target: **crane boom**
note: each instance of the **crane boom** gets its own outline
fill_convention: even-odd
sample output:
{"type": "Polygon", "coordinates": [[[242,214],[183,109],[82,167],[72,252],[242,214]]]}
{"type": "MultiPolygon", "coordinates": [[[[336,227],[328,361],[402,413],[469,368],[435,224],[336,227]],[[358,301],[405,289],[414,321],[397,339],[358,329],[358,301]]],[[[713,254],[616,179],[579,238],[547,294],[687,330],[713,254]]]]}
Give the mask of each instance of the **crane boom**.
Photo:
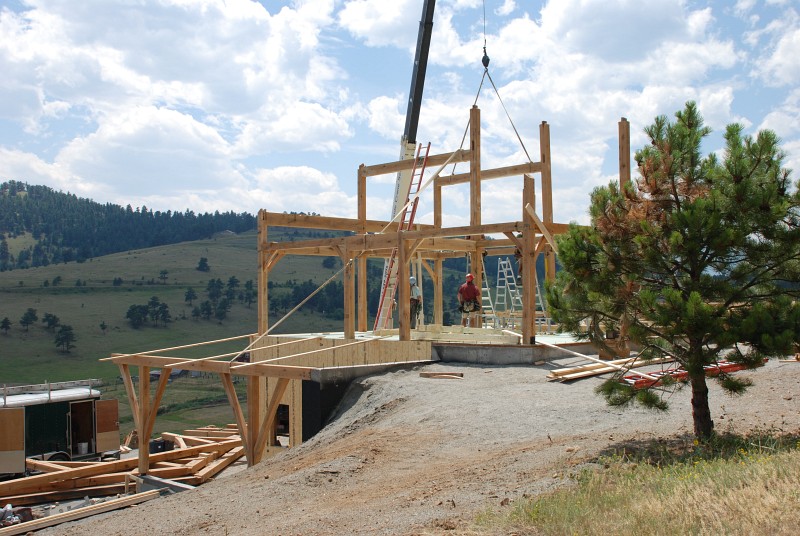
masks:
{"type": "MultiPolygon", "coordinates": [[[[405,127],[401,141],[400,160],[415,158],[416,138],[432,31],[435,0],[424,0],[419,26],[417,43],[409,93],[405,127]]],[[[383,281],[381,291],[381,300],[376,318],[375,327],[381,327],[390,326],[392,321],[392,309],[384,299],[389,293],[392,300],[397,285],[396,276],[397,269],[392,258],[385,259],[383,281]]],[[[405,207],[409,200],[413,171],[409,170],[397,174],[391,217],[393,221],[397,218],[402,207],[405,207]]],[[[409,228],[413,223],[413,214],[410,221],[399,223],[409,228]]],[[[420,174],[424,172],[424,162],[421,167],[420,174]]]]}
{"type": "Polygon", "coordinates": [[[433,24],[433,18],[435,6],[435,0],[425,0],[423,4],[422,16],[420,22],[414,63],[412,74],[403,140],[407,143],[415,144],[425,77],[433,24]]]}

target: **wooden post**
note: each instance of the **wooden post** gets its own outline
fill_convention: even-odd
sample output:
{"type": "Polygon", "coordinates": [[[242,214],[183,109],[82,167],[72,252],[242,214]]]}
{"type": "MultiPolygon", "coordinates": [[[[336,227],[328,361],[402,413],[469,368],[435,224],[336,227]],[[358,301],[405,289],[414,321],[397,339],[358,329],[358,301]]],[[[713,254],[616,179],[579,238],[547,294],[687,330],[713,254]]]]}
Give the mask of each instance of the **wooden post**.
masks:
{"type": "Polygon", "coordinates": [[[522,220],[524,224],[523,228],[520,269],[523,289],[522,298],[522,343],[527,344],[535,344],[536,326],[536,292],[535,275],[537,255],[535,251],[536,247],[535,235],[536,227],[533,219],[524,208],[528,203],[535,208],[535,181],[531,175],[525,174],[523,180],[522,220]]]}
{"type": "Polygon", "coordinates": [[[367,257],[363,255],[358,258],[357,291],[358,311],[357,315],[358,331],[363,332],[368,331],[368,305],[367,300],[368,296],[367,285],[367,257]]]}
{"type": "Polygon", "coordinates": [[[149,469],[149,447],[150,437],[146,430],[149,415],[150,395],[150,367],[144,366],[139,366],[139,426],[138,431],[139,445],[138,468],[139,474],[143,475],[147,473],[149,469]]]}
{"type": "Polygon", "coordinates": [[[407,341],[411,339],[410,330],[410,299],[409,276],[409,266],[406,247],[403,238],[403,231],[399,230],[397,234],[397,288],[397,309],[399,332],[399,339],[402,341],[407,341]]]}
{"type": "MultiPolygon", "coordinates": [[[[259,228],[258,232],[259,260],[258,305],[258,336],[266,334],[269,328],[269,318],[268,314],[269,296],[268,288],[269,270],[268,262],[269,258],[266,251],[266,247],[268,243],[268,227],[267,212],[262,209],[259,213],[259,228]]],[[[247,405],[246,426],[248,430],[259,430],[263,417],[263,404],[266,394],[266,378],[258,376],[247,376],[246,401],[247,405]]],[[[248,452],[248,447],[245,443],[245,450],[249,464],[254,463],[254,455],[252,451],[248,452]]],[[[260,359],[261,352],[250,352],[251,362],[260,359]]]]}
{"type": "Polygon", "coordinates": [[[481,164],[480,117],[480,109],[474,105],[470,111],[470,146],[471,150],[470,159],[470,225],[481,225],[481,164]]]}
{"type": "Polygon", "coordinates": [[[263,209],[259,211],[258,242],[258,263],[259,267],[258,282],[258,333],[262,334],[267,332],[269,324],[268,320],[268,269],[267,265],[268,257],[266,249],[268,235],[267,212],[263,209]]]}
{"type": "MultiPolygon", "coordinates": [[[[437,257],[434,262],[434,324],[439,325],[443,325],[443,262],[441,258],[437,257]]],[[[441,229],[442,225],[442,187],[439,181],[435,180],[433,192],[434,224],[434,228],[441,229]]]]}
{"type": "MultiPolygon", "coordinates": [[[[481,131],[480,118],[480,109],[474,104],[470,111],[470,146],[471,150],[470,167],[470,225],[481,225],[481,144],[480,135],[481,131]]],[[[479,252],[470,255],[470,266],[474,279],[474,283],[482,294],[482,259],[479,252]]],[[[476,325],[471,327],[481,327],[481,316],[476,315],[476,325]]],[[[475,240],[481,237],[470,237],[475,240]]]]}
{"type": "MultiPolygon", "coordinates": [[[[358,257],[357,283],[358,287],[356,295],[358,304],[357,309],[357,330],[363,332],[367,331],[368,321],[367,270],[367,257],[362,255],[358,257]]],[[[357,214],[359,222],[359,232],[363,234],[367,233],[366,223],[367,209],[366,211],[367,193],[367,174],[366,167],[363,163],[358,167],[357,184],[357,191],[358,201],[357,214]]]]}
{"type": "Polygon", "coordinates": [[[343,276],[344,282],[344,339],[355,339],[355,271],[354,266],[355,260],[351,260],[349,251],[345,250],[342,260],[344,263],[344,274],[343,276]]]}
{"type": "MultiPolygon", "coordinates": [[[[550,131],[549,126],[545,120],[540,124],[540,154],[542,185],[542,220],[547,227],[554,222],[553,215],[552,180],[551,173],[550,138],[550,131]]],[[[546,280],[551,281],[555,280],[555,256],[551,248],[548,247],[545,251],[545,272],[546,280]]]]}
{"type": "Polygon", "coordinates": [[[619,173],[620,189],[624,190],[625,186],[631,181],[631,169],[630,162],[631,158],[630,149],[630,124],[626,118],[622,117],[618,124],[619,150],[619,173]]]}

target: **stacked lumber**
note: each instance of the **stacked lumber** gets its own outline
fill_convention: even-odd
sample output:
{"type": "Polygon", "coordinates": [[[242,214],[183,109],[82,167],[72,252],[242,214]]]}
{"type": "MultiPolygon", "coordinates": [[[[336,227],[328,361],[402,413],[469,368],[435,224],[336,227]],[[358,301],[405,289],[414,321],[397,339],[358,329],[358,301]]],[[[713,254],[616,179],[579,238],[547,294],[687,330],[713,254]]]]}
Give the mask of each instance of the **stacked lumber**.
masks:
{"type": "Polygon", "coordinates": [[[636,368],[648,365],[666,363],[674,361],[672,358],[662,358],[653,360],[645,361],[634,358],[625,358],[623,359],[611,360],[605,363],[600,363],[594,362],[587,364],[564,368],[555,369],[550,372],[547,377],[548,381],[557,381],[564,382],[617,371],[621,368],[629,369],[636,368]]]}
{"type": "MultiPolygon", "coordinates": [[[[108,496],[127,492],[134,477],[139,476],[137,457],[106,462],[53,462],[28,459],[26,465],[30,471],[42,471],[39,474],[0,483],[0,503],[18,506],[39,504],[76,498],[108,496]]],[[[149,455],[150,467],[147,474],[192,485],[202,484],[218,474],[245,454],[237,429],[205,427],[197,430],[188,430],[183,434],[163,434],[163,438],[175,444],[175,449],[149,455]]]]}

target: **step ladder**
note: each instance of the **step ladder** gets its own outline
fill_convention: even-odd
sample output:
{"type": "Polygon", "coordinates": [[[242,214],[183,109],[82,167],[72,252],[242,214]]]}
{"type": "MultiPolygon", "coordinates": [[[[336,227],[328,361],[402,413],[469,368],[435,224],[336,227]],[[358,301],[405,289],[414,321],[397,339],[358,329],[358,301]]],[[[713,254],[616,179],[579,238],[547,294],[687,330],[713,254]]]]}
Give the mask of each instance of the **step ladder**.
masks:
{"type": "Polygon", "coordinates": [[[491,289],[488,280],[488,275],[485,268],[485,262],[482,258],[481,262],[482,272],[482,290],[481,295],[482,297],[481,312],[482,319],[485,324],[492,323],[493,327],[498,327],[498,319],[495,311],[491,293],[491,289]]]}
{"type": "Polygon", "coordinates": [[[509,258],[502,258],[498,260],[498,269],[496,297],[495,305],[498,311],[500,310],[511,313],[518,311],[522,312],[522,298],[520,289],[517,285],[517,281],[516,276],[509,258]]]}
{"type": "MultiPolygon", "coordinates": [[[[393,248],[391,256],[385,261],[382,287],[378,310],[374,324],[373,331],[391,329],[393,325],[393,312],[397,287],[397,276],[398,270],[397,261],[397,249],[393,248]]],[[[397,230],[408,230],[412,227],[419,199],[417,195],[420,190],[424,173],[426,168],[430,147],[429,142],[423,155],[423,145],[419,144],[413,166],[411,179],[397,230]]]]}

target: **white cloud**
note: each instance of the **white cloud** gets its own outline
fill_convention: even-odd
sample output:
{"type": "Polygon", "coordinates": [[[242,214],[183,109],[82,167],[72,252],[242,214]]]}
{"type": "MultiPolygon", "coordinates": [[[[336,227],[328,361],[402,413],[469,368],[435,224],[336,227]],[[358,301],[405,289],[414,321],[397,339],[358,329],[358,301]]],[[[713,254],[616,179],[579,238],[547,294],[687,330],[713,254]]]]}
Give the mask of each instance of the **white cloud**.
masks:
{"type": "Polygon", "coordinates": [[[338,17],[339,24],[356,37],[363,40],[367,46],[385,46],[390,45],[400,48],[414,48],[421,14],[420,3],[412,0],[393,0],[389,9],[384,0],[353,0],[346,2],[338,17]]]}

